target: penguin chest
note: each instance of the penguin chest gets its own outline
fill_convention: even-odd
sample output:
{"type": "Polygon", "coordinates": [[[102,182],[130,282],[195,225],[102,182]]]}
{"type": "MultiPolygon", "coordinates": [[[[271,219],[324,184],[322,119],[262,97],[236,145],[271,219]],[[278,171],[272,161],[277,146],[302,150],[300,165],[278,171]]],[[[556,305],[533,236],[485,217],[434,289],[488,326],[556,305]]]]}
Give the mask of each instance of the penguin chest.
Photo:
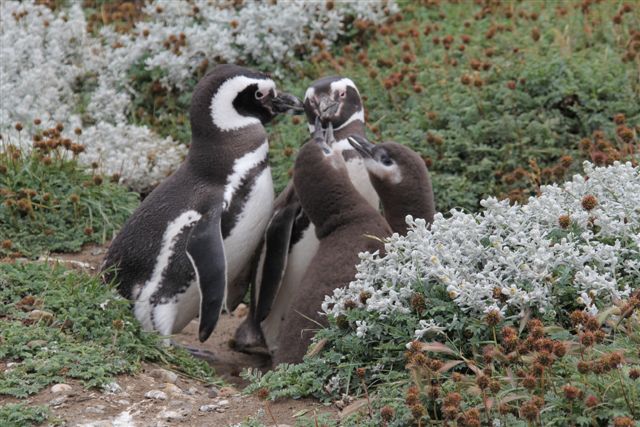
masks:
{"type": "Polygon", "coordinates": [[[362,196],[366,199],[369,204],[377,210],[379,209],[379,197],[372,184],[371,183],[366,167],[362,158],[351,146],[346,139],[334,142],[332,148],[336,151],[340,151],[344,158],[349,176],[354,186],[362,196]]]}
{"type": "Polygon", "coordinates": [[[263,234],[272,212],[274,200],[274,192],[270,169],[266,163],[266,149],[263,158],[254,167],[250,168],[241,180],[241,184],[230,194],[222,220],[224,244],[227,272],[227,284],[232,284],[245,269],[249,267],[249,262],[263,234]]]}

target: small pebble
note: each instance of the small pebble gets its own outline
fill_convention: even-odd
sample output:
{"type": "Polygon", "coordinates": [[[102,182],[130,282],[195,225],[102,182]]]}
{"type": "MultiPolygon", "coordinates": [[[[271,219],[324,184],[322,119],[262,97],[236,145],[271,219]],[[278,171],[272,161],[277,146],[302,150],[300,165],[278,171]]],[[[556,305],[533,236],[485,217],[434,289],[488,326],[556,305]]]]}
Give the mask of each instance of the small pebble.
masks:
{"type": "Polygon", "coordinates": [[[229,406],[229,401],[227,400],[219,400],[221,401],[217,402],[217,405],[221,407],[224,406],[229,406]]]}
{"type": "Polygon", "coordinates": [[[200,406],[199,411],[202,412],[211,412],[215,411],[218,407],[217,405],[213,404],[207,404],[209,405],[204,405],[200,406]]]}
{"type": "Polygon", "coordinates": [[[63,404],[66,401],[67,397],[65,396],[60,396],[56,398],[55,398],[48,403],[52,406],[59,406],[63,404]]]}
{"type": "Polygon", "coordinates": [[[215,398],[219,396],[220,391],[218,388],[214,387],[210,387],[208,390],[207,394],[209,398],[215,398]]]}
{"type": "Polygon", "coordinates": [[[191,387],[185,392],[189,395],[195,395],[199,393],[198,389],[195,387],[191,387]]]}
{"type": "Polygon", "coordinates": [[[178,395],[183,394],[182,390],[174,384],[170,383],[165,383],[164,391],[171,394],[178,395]]]}
{"type": "Polygon", "coordinates": [[[105,412],[105,405],[94,405],[96,406],[91,406],[84,409],[84,412],[97,414],[101,414],[105,412]]]}
{"type": "Polygon", "coordinates": [[[173,421],[173,420],[177,421],[180,420],[185,419],[187,414],[183,411],[164,410],[157,416],[160,418],[169,421],[173,421]]]}
{"type": "Polygon", "coordinates": [[[102,388],[105,393],[112,394],[117,394],[122,392],[122,389],[120,385],[116,382],[110,382],[112,383],[104,384],[102,388]]]}
{"type": "Polygon", "coordinates": [[[67,393],[71,391],[73,389],[70,385],[62,383],[58,383],[60,384],[56,384],[51,387],[51,392],[54,393],[67,393]]]}
{"type": "Polygon", "coordinates": [[[167,395],[165,392],[158,390],[151,390],[143,395],[147,398],[155,400],[165,400],[167,399],[167,395]]]}
{"type": "Polygon", "coordinates": [[[179,376],[175,373],[165,369],[157,368],[149,372],[150,376],[163,382],[168,383],[175,384],[179,376]]]}

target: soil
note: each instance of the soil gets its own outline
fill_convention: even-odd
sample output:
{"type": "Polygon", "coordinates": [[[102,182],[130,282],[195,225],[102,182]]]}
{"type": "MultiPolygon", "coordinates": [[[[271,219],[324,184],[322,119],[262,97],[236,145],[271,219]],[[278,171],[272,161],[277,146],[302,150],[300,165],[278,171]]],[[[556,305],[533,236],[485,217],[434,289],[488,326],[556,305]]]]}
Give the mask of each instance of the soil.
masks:
{"type": "MultiPolygon", "coordinates": [[[[195,380],[178,375],[177,379],[162,367],[152,364],[144,364],[141,372],[132,376],[126,375],[118,376],[114,381],[120,390],[85,390],[78,381],[69,380],[63,392],[50,387],[26,399],[1,398],[4,403],[48,404],[53,416],[67,426],[103,427],[110,426],[167,426],[174,425],[215,427],[230,426],[255,416],[268,426],[294,426],[298,417],[304,416],[313,418],[314,414],[327,413],[337,419],[339,410],[334,406],[327,406],[310,399],[293,400],[289,399],[272,402],[266,402],[256,397],[242,394],[242,389],[248,384],[239,375],[244,368],[258,368],[264,371],[270,364],[266,358],[233,351],[228,344],[238,325],[242,322],[247,311],[246,307],[241,306],[232,314],[222,314],[214,333],[205,343],[200,343],[197,337],[197,320],[193,322],[173,339],[178,343],[210,352],[214,357],[207,360],[215,369],[217,374],[229,385],[224,387],[212,387],[195,380]],[[149,392],[159,399],[149,398],[149,392]]],[[[43,261],[63,263],[71,267],[97,273],[107,248],[91,244],[78,254],[53,254],[43,261]]]]}

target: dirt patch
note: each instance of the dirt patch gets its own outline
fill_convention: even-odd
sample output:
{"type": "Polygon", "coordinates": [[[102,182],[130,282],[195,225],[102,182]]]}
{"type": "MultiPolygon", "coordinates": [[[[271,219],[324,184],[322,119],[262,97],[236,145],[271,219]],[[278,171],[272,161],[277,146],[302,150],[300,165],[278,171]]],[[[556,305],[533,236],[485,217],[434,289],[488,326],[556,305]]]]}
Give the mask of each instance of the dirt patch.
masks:
{"type": "MultiPolygon", "coordinates": [[[[265,425],[295,425],[297,417],[304,415],[313,417],[314,413],[328,413],[337,417],[338,410],[335,406],[327,407],[311,399],[269,402],[266,409],[265,402],[254,396],[242,396],[242,390],[247,384],[239,375],[244,368],[268,369],[270,362],[263,357],[249,355],[233,351],[228,344],[246,314],[246,309],[239,308],[234,315],[222,314],[213,335],[204,343],[200,343],[197,337],[198,322],[194,321],[173,338],[177,343],[210,352],[214,357],[209,362],[230,387],[208,387],[198,381],[177,375],[153,364],[144,364],[141,372],[133,376],[126,375],[118,376],[111,385],[104,390],[85,390],[79,382],[71,380],[64,386],[50,387],[27,399],[1,398],[2,403],[46,404],[50,407],[53,417],[63,421],[66,426],[164,426],[174,425],[197,426],[230,426],[257,415],[265,425]]],[[[55,262],[96,274],[106,252],[106,246],[89,245],[79,254],[53,254],[41,261],[55,262]]],[[[9,369],[0,361],[0,370],[9,369]]]]}

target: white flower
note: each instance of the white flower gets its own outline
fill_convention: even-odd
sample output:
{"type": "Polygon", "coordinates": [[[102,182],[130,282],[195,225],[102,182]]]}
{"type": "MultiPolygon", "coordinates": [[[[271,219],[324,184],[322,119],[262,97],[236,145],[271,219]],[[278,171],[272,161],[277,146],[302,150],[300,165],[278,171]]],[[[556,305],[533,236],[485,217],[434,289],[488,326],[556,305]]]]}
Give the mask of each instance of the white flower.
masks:
{"type": "Polygon", "coordinates": [[[362,320],[364,321],[357,320],[356,323],[357,328],[356,329],[356,336],[359,338],[364,338],[368,330],[368,326],[366,321],[362,320]]]}

